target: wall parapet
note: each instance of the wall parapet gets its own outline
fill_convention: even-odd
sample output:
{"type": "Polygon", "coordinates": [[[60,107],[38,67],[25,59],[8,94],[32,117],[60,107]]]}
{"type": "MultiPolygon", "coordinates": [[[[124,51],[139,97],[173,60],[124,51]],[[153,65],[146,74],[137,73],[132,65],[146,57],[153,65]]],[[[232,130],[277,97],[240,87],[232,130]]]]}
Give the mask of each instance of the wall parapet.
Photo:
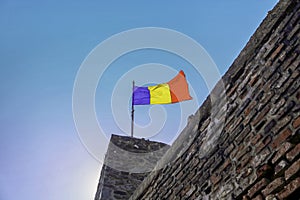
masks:
{"type": "Polygon", "coordinates": [[[95,200],[99,200],[128,199],[143,180],[153,169],[158,160],[162,157],[169,147],[170,146],[160,142],[156,142],[143,139],[135,138],[126,136],[112,135],[110,141],[103,165],[97,191],[95,196],[95,200]]]}

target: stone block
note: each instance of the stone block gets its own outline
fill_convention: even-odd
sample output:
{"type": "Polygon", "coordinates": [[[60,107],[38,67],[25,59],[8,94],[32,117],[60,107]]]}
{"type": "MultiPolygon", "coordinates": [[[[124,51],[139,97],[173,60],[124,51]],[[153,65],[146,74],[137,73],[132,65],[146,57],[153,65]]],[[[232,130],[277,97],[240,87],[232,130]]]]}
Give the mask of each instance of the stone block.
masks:
{"type": "Polygon", "coordinates": [[[299,190],[300,186],[300,177],[297,178],[292,181],[286,186],[285,186],[283,190],[278,193],[277,196],[280,199],[287,199],[297,190],[299,190]]]}
{"type": "Polygon", "coordinates": [[[271,141],[272,140],[271,136],[266,136],[265,138],[258,143],[256,144],[255,148],[255,152],[258,153],[267,146],[268,146],[268,145],[271,141]]]}
{"type": "Polygon", "coordinates": [[[244,168],[252,159],[254,157],[249,153],[245,154],[240,160],[239,158],[239,163],[238,167],[244,168]]]}
{"type": "Polygon", "coordinates": [[[232,142],[231,145],[230,143],[224,151],[224,154],[227,158],[231,152],[232,152],[235,147],[235,146],[232,142]]]}
{"type": "Polygon", "coordinates": [[[267,148],[265,149],[258,154],[256,155],[255,156],[252,160],[251,163],[254,167],[258,167],[260,165],[264,163],[267,163],[269,157],[272,155],[270,150],[267,148]]]}
{"type": "Polygon", "coordinates": [[[296,130],[300,125],[300,116],[294,120],[292,126],[293,124],[293,126],[296,130]]]}
{"type": "Polygon", "coordinates": [[[259,112],[259,114],[255,117],[254,118],[251,122],[251,125],[255,127],[260,122],[262,121],[262,118],[263,120],[270,109],[271,108],[270,105],[267,105],[263,110],[259,112]]]}
{"type": "Polygon", "coordinates": [[[270,181],[268,180],[269,179],[263,178],[248,190],[248,195],[251,199],[254,196],[267,186],[270,181]]]}
{"type": "Polygon", "coordinates": [[[289,165],[285,160],[281,160],[275,167],[275,174],[276,176],[280,176],[288,166],[289,165]]]}
{"type": "Polygon", "coordinates": [[[273,158],[272,161],[273,165],[275,163],[285,155],[293,146],[292,144],[288,142],[284,142],[280,147],[279,149],[273,158]]]}
{"type": "Polygon", "coordinates": [[[274,193],[281,189],[281,188],[285,183],[285,179],[282,177],[280,177],[274,180],[269,184],[267,186],[264,190],[262,190],[263,195],[266,196],[270,194],[274,193]]]}
{"type": "Polygon", "coordinates": [[[270,146],[274,149],[276,149],[285,141],[286,141],[287,138],[292,135],[292,131],[288,128],[285,129],[279,133],[279,134],[273,141],[270,146]]]}
{"type": "Polygon", "coordinates": [[[253,137],[250,142],[251,145],[254,145],[258,143],[258,142],[262,137],[262,135],[258,133],[258,134],[253,137]]]}
{"type": "Polygon", "coordinates": [[[250,132],[251,130],[250,126],[246,126],[246,128],[244,128],[242,132],[238,134],[238,135],[235,140],[236,142],[236,144],[240,144],[244,139],[250,132]]]}
{"type": "Polygon", "coordinates": [[[298,143],[293,149],[286,154],[286,158],[291,162],[297,157],[300,155],[300,143],[298,143]]]}
{"type": "Polygon", "coordinates": [[[275,125],[276,125],[276,121],[274,120],[272,120],[266,124],[264,128],[264,133],[266,134],[270,134],[270,132],[275,125]]]}
{"type": "Polygon", "coordinates": [[[297,174],[300,170],[300,159],[298,160],[291,165],[285,172],[285,179],[287,180],[291,178],[297,174]]]}

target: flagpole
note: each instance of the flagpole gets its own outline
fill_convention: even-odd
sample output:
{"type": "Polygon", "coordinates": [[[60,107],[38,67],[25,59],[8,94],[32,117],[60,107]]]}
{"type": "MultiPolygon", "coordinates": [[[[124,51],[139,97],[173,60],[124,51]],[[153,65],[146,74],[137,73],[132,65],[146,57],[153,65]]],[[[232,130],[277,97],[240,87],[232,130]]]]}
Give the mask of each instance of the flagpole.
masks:
{"type": "Polygon", "coordinates": [[[131,110],[132,108],[131,113],[131,137],[133,137],[134,123],[134,94],[133,96],[134,92],[134,89],[135,83],[133,80],[132,85],[132,105],[131,110]]]}

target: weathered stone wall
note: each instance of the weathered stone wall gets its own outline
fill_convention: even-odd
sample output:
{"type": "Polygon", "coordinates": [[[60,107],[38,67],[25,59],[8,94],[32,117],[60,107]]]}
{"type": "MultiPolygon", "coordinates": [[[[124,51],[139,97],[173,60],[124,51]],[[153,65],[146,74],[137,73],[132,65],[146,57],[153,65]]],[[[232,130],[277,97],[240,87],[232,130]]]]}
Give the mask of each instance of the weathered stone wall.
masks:
{"type": "Polygon", "coordinates": [[[128,199],[143,180],[153,169],[157,162],[165,153],[168,150],[169,146],[162,143],[149,141],[144,139],[139,139],[130,137],[122,136],[112,135],[105,158],[104,164],[102,169],[95,200],[107,200],[122,199],[120,200],[128,199]]]}
{"type": "Polygon", "coordinates": [[[299,0],[281,0],[265,19],[227,72],[198,111],[190,118],[187,126],[163,158],[158,163],[155,170],[146,178],[130,199],[154,200],[159,199],[247,199],[300,199],[300,102],[300,81],[299,74],[300,50],[299,46],[300,28],[299,20],[300,14],[300,5],[299,0]]]}

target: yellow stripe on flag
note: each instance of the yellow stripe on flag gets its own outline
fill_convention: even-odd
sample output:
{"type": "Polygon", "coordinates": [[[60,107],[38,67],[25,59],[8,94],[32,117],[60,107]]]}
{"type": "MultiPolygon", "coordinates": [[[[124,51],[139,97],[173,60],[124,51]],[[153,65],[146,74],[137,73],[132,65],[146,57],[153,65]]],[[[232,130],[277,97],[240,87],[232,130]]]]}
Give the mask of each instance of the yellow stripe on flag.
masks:
{"type": "Polygon", "coordinates": [[[167,104],[172,103],[172,102],[169,85],[167,84],[160,84],[153,86],[149,86],[148,88],[150,92],[150,104],[167,104]]]}

